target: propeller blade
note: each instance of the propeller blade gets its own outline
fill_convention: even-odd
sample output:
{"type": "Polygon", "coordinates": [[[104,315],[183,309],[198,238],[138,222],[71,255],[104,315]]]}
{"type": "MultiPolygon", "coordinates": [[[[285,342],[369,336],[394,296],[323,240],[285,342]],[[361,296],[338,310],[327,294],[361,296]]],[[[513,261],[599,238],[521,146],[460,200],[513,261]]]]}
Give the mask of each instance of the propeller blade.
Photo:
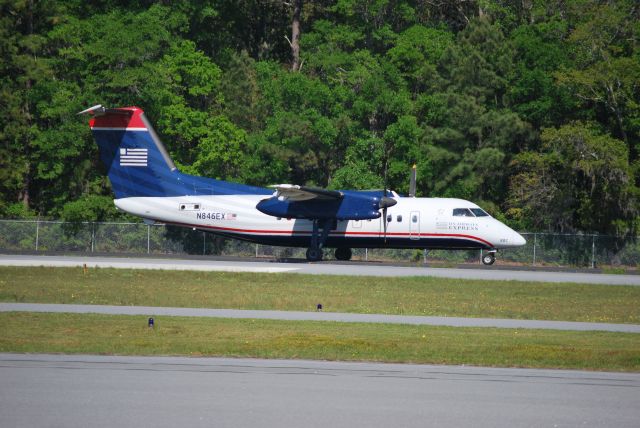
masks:
{"type": "MultiPolygon", "coordinates": [[[[382,210],[383,222],[384,237],[384,241],[386,244],[387,227],[388,223],[387,214],[387,209],[397,204],[396,200],[388,196],[384,196],[380,199],[379,206],[382,210]]],[[[386,195],[386,190],[385,193],[386,195]]]]}
{"type": "Polygon", "coordinates": [[[383,226],[384,232],[383,237],[384,235],[384,241],[386,245],[387,229],[387,223],[388,225],[387,218],[387,209],[386,205],[383,209],[383,226]]]}
{"type": "Polygon", "coordinates": [[[409,196],[410,197],[415,197],[416,195],[416,180],[417,176],[416,171],[416,165],[414,164],[411,171],[410,181],[409,196]]]}
{"type": "Polygon", "coordinates": [[[388,163],[388,159],[385,159],[384,171],[383,184],[383,196],[386,197],[387,197],[387,187],[388,163]]]}

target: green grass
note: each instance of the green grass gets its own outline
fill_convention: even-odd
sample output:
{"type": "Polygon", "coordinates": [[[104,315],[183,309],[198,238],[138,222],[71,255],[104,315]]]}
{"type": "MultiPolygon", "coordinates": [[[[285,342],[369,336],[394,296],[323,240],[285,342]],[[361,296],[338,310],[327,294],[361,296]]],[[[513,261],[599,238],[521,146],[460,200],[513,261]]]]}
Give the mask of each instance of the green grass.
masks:
{"type": "Polygon", "coordinates": [[[325,311],[339,312],[530,319],[620,323],[640,323],[640,287],[575,284],[561,284],[503,281],[485,281],[418,277],[408,278],[352,277],[255,273],[235,273],[104,269],[90,268],[86,275],[81,268],[38,268],[0,267],[0,302],[28,302],[220,308],[307,311],[315,309],[316,304],[322,303],[325,311]]]}
{"type": "Polygon", "coordinates": [[[173,355],[305,359],[477,365],[508,367],[533,367],[628,371],[640,371],[640,341],[637,334],[473,328],[458,328],[423,326],[339,323],[329,322],[295,322],[268,320],[248,320],[168,317],[156,318],[156,329],[146,327],[146,317],[75,314],[0,313],[0,324],[4,332],[0,335],[0,352],[138,355],[173,355]]]}

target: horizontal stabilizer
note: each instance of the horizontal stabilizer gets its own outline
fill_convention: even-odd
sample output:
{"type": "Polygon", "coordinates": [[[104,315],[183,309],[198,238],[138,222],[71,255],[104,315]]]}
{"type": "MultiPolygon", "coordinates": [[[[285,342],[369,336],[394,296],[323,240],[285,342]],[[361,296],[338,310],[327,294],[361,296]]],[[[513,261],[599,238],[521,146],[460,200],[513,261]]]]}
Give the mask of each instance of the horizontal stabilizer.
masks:
{"type": "Polygon", "coordinates": [[[132,115],[134,110],[131,108],[120,108],[112,109],[106,108],[99,104],[94,106],[77,113],[77,115],[88,114],[95,116],[101,116],[107,114],[132,115]]]}

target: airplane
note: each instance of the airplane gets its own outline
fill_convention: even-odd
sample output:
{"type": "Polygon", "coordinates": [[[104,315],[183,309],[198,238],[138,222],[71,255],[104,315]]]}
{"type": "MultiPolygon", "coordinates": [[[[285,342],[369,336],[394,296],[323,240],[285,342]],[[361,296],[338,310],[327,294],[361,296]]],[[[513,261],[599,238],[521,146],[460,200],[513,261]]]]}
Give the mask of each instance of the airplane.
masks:
{"type": "Polygon", "coordinates": [[[260,244],[295,247],[307,247],[306,257],[309,262],[322,261],[324,248],[335,248],[335,259],[351,260],[353,248],[378,248],[483,250],[482,263],[492,266],[497,250],[523,246],[527,242],[521,235],[488,214],[476,204],[462,199],[446,198],[415,198],[415,174],[412,181],[412,195],[404,197],[390,190],[331,190],[301,185],[281,184],[265,188],[185,174],[179,171],[142,109],[135,107],[109,108],[97,105],[77,113],[91,115],[89,123],[115,195],[114,203],[118,209],[143,219],[147,224],[160,223],[181,226],[260,244]]]}

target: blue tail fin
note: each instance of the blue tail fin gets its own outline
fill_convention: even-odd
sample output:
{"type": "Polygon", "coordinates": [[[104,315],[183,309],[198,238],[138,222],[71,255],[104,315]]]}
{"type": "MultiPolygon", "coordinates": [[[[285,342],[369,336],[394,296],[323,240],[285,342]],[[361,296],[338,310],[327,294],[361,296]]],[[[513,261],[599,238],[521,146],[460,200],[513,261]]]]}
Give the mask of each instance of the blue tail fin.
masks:
{"type": "Polygon", "coordinates": [[[272,194],[271,190],[203,177],[189,176],[178,171],[163,144],[140,108],[131,107],[108,109],[98,105],[79,113],[88,113],[93,115],[90,121],[90,126],[99,148],[100,157],[108,172],[108,176],[117,199],[129,197],[150,197],[200,195],[256,194],[272,194]]]}
{"type": "Polygon", "coordinates": [[[149,123],[141,109],[134,107],[111,109],[96,106],[83,112],[96,114],[89,122],[95,139],[99,147],[100,157],[107,170],[116,198],[140,196],[168,196],[189,194],[188,190],[179,179],[180,173],[175,166],[164,146],[149,123]]]}

